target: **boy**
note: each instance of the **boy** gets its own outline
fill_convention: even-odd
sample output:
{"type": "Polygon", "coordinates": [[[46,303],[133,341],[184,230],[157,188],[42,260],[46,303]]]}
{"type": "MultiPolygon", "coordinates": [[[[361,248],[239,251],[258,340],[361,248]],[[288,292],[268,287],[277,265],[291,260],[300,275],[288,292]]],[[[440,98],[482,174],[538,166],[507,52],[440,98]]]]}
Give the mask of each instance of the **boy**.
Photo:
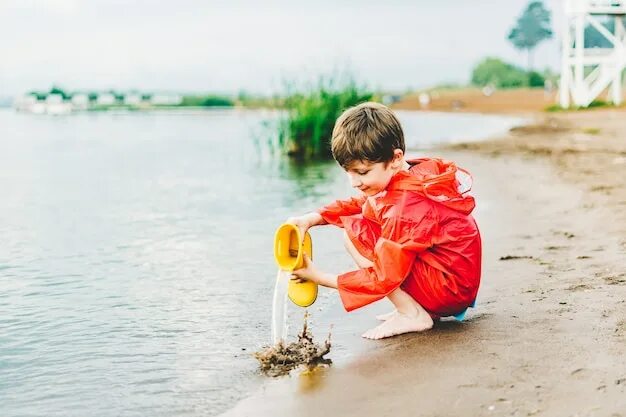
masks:
{"type": "Polygon", "coordinates": [[[350,311],[387,297],[395,307],[394,312],[378,317],[383,323],[363,334],[364,338],[379,339],[405,333],[425,331],[433,327],[433,318],[460,314],[474,303],[480,282],[481,260],[481,242],[478,228],[470,213],[475,205],[473,197],[468,196],[470,176],[453,163],[437,159],[404,160],[405,147],[403,132],[399,122],[391,110],[380,104],[368,102],[349,109],[338,118],[333,131],[331,145],[334,158],[346,171],[352,186],[361,192],[360,196],[334,202],[313,213],[287,219],[304,231],[316,225],[332,224],[344,228],[347,250],[357,263],[359,270],[338,275],[320,272],[307,257],[304,268],[293,271],[292,279],[311,280],[323,286],[337,289],[346,310],[350,311]]]}

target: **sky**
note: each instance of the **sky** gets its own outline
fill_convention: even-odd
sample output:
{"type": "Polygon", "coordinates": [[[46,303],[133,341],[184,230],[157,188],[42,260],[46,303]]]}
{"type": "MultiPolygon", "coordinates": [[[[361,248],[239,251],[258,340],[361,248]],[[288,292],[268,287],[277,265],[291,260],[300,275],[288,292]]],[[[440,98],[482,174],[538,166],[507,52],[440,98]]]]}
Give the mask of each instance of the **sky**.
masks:
{"type": "MultiPolygon", "coordinates": [[[[150,0],[0,0],[0,97],[20,94],[32,90],[47,90],[54,84],[70,90],[138,89],[148,91],[236,93],[241,90],[261,94],[282,92],[286,80],[303,82],[338,69],[351,72],[361,82],[373,88],[399,92],[446,83],[463,83],[468,81],[474,65],[486,56],[497,56],[522,66],[526,63],[526,55],[514,48],[505,38],[529,0],[385,0],[342,0],[292,1],[232,0],[228,1],[194,0],[161,1],[150,0]]],[[[545,5],[552,11],[554,38],[538,45],[534,60],[536,67],[558,70],[562,0],[546,0],[545,5]]]]}

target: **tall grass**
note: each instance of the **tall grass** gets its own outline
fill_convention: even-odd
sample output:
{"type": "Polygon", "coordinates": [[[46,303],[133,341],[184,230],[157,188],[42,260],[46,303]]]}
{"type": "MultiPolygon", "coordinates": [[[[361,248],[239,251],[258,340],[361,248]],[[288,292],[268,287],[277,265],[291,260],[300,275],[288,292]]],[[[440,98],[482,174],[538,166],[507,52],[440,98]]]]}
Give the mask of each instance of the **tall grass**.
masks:
{"type": "Polygon", "coordinates": [[[580,110],[582,111],[590,109],[599,108],[621,107],[612,103],[602,100],[593,100],[589,105],[585,107],[577,106],[572,106],[568,108],[564,108],[557,104],[550,105],[545,107],[544,111],[549,112],[574,111],[578,111],[580,110]]]}
{"type": "Polygon", "coordinates": [[[373,93],[356,83],[352,77],[343,78],[335,77],[326,78],[322,77],[317,83],[303,92],[293,92],[287,95],[284,102],[286,113],[285,117],[280,120],[278,127],[278,143],[290,156],[302,160],[321,160],[331,158],[330,141],[333,127],[338,116],[347,108],[372,99],[373,93]]]}

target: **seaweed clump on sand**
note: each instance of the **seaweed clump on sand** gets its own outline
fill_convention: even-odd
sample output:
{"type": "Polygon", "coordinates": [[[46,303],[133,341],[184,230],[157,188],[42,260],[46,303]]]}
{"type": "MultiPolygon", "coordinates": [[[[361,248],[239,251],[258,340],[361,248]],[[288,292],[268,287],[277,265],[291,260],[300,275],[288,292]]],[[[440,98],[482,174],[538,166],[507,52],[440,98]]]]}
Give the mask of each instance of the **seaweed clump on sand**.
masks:
{"type": "Polygon", "coordinates": [[[313,341],[313,337],[308,328],[307,321],[307,315],[305,315],[303,331],[298,335],[298,340],[286,345],[281,341],[277,345],[266,347],[255,353],[254,357],[259,361],[261,370],[264,374],[272,377],[276,377],[288,374],[292,370],[302,365],[308,368],[309,370],[321,365],[329,365],[333,362],[323,356],[329,353],[331,348],[330,335],[323,345],[317,344],[313,341]]]}

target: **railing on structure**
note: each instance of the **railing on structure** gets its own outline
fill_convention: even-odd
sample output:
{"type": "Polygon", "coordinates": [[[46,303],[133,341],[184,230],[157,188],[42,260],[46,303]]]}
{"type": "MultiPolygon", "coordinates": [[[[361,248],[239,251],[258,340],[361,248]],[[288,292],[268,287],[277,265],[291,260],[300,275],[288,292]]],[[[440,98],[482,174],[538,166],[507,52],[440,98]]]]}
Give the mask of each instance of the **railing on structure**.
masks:
{"type": "Polygon", "coordinates": [[[626,66],[626,30],[624,26],[623,18],[626,13],[626,1],[592,0],[565,0],[564,4],[565,16],[565,26],[562,39],[563,39],[562,65],[559,100],[562,107],[569,107],[571,98],[575,105],[586,107],[604,91],[609,87],[611,99],[614,104],[620,104],[622,100],[622,75],[626,66]],[[587,25],[591,26],[603,36],[613,47],[607,48],[585,48],[585,29],[587,25]],[[614,21],[614,30],[612,34],[598,19],[598,15],[610,16],[614,21]]]}
{"type": "Polygon", "coordinates": [[[569,11],[593,14],[613,15],[616,14],[626,14],[626,1],[596,0],[565,0],[566,13],[569,11]]]}

